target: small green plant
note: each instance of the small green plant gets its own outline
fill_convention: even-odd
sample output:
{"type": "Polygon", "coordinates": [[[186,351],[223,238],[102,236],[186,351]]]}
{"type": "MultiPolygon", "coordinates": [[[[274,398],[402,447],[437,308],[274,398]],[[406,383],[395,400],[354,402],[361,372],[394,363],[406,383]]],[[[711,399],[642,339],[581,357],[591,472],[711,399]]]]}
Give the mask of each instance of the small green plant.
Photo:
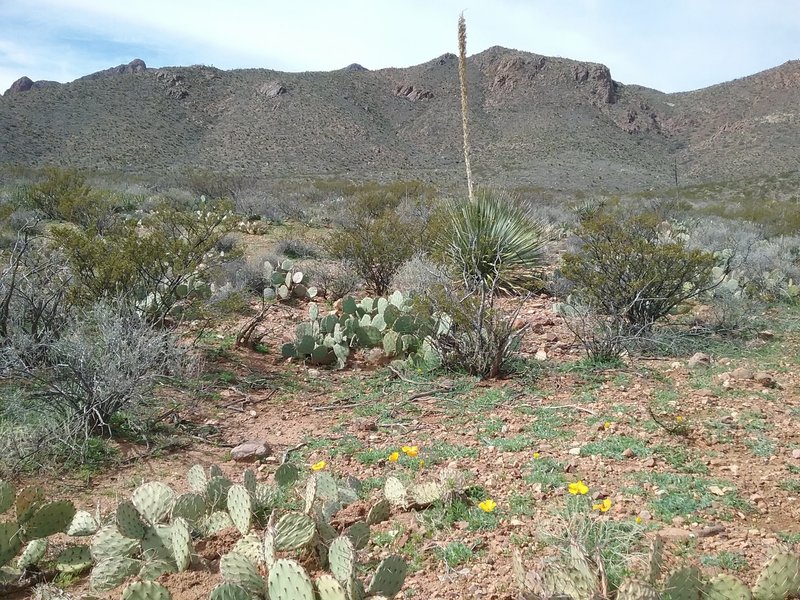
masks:
{"type": "Polygon", "coordinates": [[[436,549],[435,553],[441,561],[445,563],[447,567],[451,569],[469,562],[474,558],[475,554],[473,547],[459,541],[449,542],[445,547],[436,549]]]}

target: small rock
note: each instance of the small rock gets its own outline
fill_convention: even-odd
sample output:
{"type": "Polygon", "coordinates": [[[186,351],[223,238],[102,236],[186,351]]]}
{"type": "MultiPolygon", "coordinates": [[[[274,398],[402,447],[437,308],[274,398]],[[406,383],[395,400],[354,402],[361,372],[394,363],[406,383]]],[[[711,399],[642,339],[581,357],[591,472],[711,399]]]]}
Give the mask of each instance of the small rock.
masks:
{"type": "Polygon", "coordinates": [[[581,447],[573,447],[575,448],[570,448],[568,452],[570,455],[579,456],[581,452],[581,447]]]}
{"type": "Polygon", "coordinates": [[[639,517],[641,521],[649,521],[653,518],[650,512],[646,510],[643,510],[638,513],[638,517],[639,517]]]}
{"type": "Polygon", "coordinates": [[[769,374],[765,372],[759,372],[754,375],[754,380],[763,386],[768,388],[772,388],[776,387],[776,383],[773,377],[769,374]]]}
{"type": "Polygon", "coordinates": [[[707,354],[700,352],[696,353],[688,360],[687,364],[689,368],[706,367],[710,366],[711,362],[710,358],[707,354]]]}
{"type": "Polygon", "coordinates": [[[653,457],[649,457],[644,461],[643,465],[646,467],[651,468],[655,466],[656,465],[656,461],[653,457]]]}
{"type": "Polygon", "coordinates": [[[534,358],[538,361],[543,361],[547,360],[548,356],[545,350],[543,349],[539,349],[535,354],[534,358]]]}
{"type": "Polygon", "coordinates": [[[758,340],[759,339],[763,341],[770,341],[774,338],[774,334],[773,332],[768,330],[764,330],[757,333],[758,340]]]}
{"type": "Polygon", "coordinates": [[[270,455],[272,451],[269,445],[263,441],[248,441],[237,446],[231,450],[231,457],[234,461],[241,462],[246,462],[255,461],[256,459],[270,455]]]}
{"type": "Polygon", "coordinates": [[[319,370],[315,369],[308,369],[307,373],[309,377],[316,378],[320,377],[321,373],[319,370]]]}
{"type": "Polygon", "coordinates": [[[791,455],[793,459],[800,459],[800,448],[798,448],[792,450],[791,455]]]}
{"type": "Polygon", "coordinates": [[[622,455],[626,458],[630,458],[634,457],[634,453],[632,449],[630,448],[626,448],[622,453],[622,455]]]}
{"type": "Polygon", "coordinates": [[[552,343],[557,342],[559,341],[559,337],[556,333],[552,332],[547,332],[544,336],[545,340],[552,343]]]}
{"type": "Polygon", "coordinates": [[[694,536],[690,531],[676,527],[667,527],[659,530],[658,535],[667,541],[676,541],[689,539],[694,536]]]}
{"type": "Polygon", "coordinates": [[[753,379],[754,375],[752,371],[748,369],[743,367],[735,368],[731,373],[731,377],[738,380],[748,380],[753,379]]]}
{"type": "Polygon", "coordinates": [[[705,527],[696,533],[697,537],[701,538],[705,538],[715,536],[723,533],[727,530],[724,526],[720,525],[715,525],[713,526],[705,527]]]}
{"type": "Polygon", "coordinates": [[[680,516],[675,516],[677,517],[672,518],[671,522],[674,526],[679,527],[685,524],[686,523],[686,519],[685,518],[680,516]]]}

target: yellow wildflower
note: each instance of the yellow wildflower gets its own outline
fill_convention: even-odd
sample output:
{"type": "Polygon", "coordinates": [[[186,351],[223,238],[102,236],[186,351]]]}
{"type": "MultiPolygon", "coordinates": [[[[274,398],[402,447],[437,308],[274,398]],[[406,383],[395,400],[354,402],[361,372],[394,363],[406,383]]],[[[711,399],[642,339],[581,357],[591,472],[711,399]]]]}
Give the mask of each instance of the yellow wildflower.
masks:
{"type": "Polygon", "coordinates": [[[635,521],[638,525],[639,524],[642,522],[642,518],[640,516],[636,516],[635,521]]]}
{"type": "Polygon", "coordinates": [[[491,499],[486,499],[477,505],[485,512],[490,513],[496,508],[496,502],[491,499]]]}
{"type": "Polygon", "coordinates": [[[323,460],[318,462],[311,466],[312,471],[319,471],[325,469],[327,465],[326,461],[323,460]]]}
{"type": "Polygon", "coordinates": [[[425,466],[425,461],[423,460],[419,460],[419,466],[420,468],[424,468],[425,466]]]}
{"type": "Polygon", "coordinates": [[[389,455],[388,460],[391,462],[397,462],[399,458],[399,452],[395,451],[389,455]]]}
{"type": "Polygon", "coordinates": [[[603,423],[604,430],[605,429],[609,429],[612,425],[612,423],[608,421],[607,421],[603,423]]]}
{"type": "Polygon", "coordinates": [[[593,510],[598,510],[602,512],[606,512],[612,507],[612,501],[608,498],[606,498],[600,503],[593,504],[593,510]]]}
{"type": "Polygon", "coordinates": [[[569,493],[575,495],[585,495],[590,489],[580,480],[569,484],[568,489],[569,493]]]}
{"type": "Polygon", "coordinates": [[[533,458],[535,459],[539,459],[541,455],[540,454],[539,452],[534,452],[533,454],[533,458]]]}
{"type": "Polygon", "coordinates": [[[676,417],[676,421],[679,423],[683,422],[684,418],[682,415],[677,415],[676,417]]]}
{"type": "Polygon", "coordinates": [[[403,446],[401,450],[407,455],[412,458],[417,456],[419,451],[417,446],[403,446]]]}

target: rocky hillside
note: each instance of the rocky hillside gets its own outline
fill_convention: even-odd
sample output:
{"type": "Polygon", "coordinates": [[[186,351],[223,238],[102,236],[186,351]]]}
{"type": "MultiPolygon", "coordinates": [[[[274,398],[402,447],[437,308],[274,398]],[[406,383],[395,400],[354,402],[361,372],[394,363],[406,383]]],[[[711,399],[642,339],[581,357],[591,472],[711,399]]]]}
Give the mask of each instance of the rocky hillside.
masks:
{"type": "MultiPolygon", "coordinates": [[[[334,72],[286,73],[262,69],[224,71],[205,66],[152,69],[139,60],[64,84],[19,79],[0,99],[0,165],[42,166],[50,164],[157,176],[191,167],[268,178],[337,177],[382,179],[414,177],[441,183],[462,177],[457,58],[447,54],[411,68],[370,71],[356,64],[334,72]]],[[[800,112],[800,60],[749,77],[688,93],[670,94],[614,81],[608,67],[495,47],[469,58],[470,115],[476,177],[479,183],[522,184],[565,189],[635,189],[672,184],[676,169],[681,184],[785,172],[800,169],[800,112]]]]}

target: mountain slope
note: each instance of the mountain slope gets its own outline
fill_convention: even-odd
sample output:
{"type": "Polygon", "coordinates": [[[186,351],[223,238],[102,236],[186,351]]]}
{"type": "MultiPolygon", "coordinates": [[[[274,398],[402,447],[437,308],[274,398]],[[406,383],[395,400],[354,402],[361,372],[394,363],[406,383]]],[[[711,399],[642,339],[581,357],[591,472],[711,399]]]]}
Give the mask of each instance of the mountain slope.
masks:
{"type": "MultiPolygon", "coordinates": [[[[29,82],[11,89],[0,100],[0,165],[42,166],[50,164],[157,176],[191,167],[268,178],[334,177],[452,181],[462,177],[461,130],[456,56],[448,54],[411,68],[369,71],[355,65],[333,72],[285,73],[262,69],[224,71],[204,66],[149,69],[139,60],[64,84],[29,82]]],[[[606,66],[493,47],[468,59],[471,131],[476,178],[480,183],[523,184],[569,189],[633,189],[671,184],[676,168],[682,184],[790,171],[800,167],[796,146],[800,136],[800,60],[752,76],[689,93],[671,94],[615,82],[606,66]]]]}

